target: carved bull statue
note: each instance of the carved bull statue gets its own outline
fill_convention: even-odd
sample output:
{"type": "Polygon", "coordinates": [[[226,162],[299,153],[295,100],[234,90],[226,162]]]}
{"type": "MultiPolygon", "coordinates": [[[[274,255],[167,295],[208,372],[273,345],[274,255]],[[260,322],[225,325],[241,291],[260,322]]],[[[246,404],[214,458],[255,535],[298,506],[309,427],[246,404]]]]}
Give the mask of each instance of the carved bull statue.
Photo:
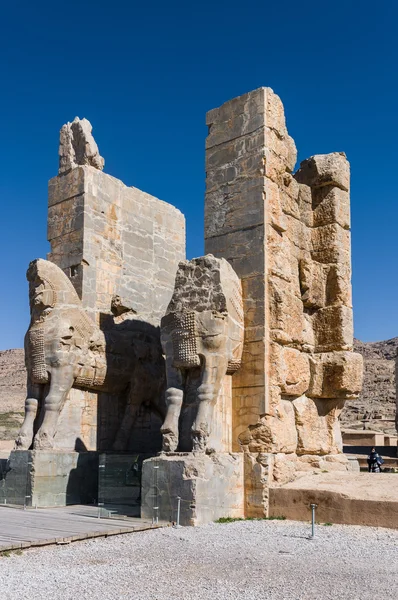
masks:
{"type": "MultiPolygon", "coordinates": [[[[25,418],[15,444],[17,449],[27,449],[33,446],[37,449],[53,448],[59,414],[72,387],[115,394],[129,390],[128,404],[125,417],[116,444],[120,450],[140,405],[144,402],[157,402],[163,385],[164,362],[162,356],[158,330],[150,331],[147,324],[134,319],[126,319],[114,324],[108,330],[102,331],[87,315],[73,286],[63,271],[53,263],[38,258],[30,263],[27,273],[31,314],[31,322],[25,338],[25,358],[28,376],[25,409],[25,418]]],[[[114,301],[116,314],[122,312],[117,296],[114,301]]]]}
{"type": "Polygon", "coordinates": [[[166,313],[161,322],[161,341],[166,360],[167,387],[166,392],[166,417],[162,427],[163,451],[174,452],[178,447],[182,450],[205,451],[212,425],[213,414],[224,376],[235,372],[240,366],[244,333],[241,282],[227,260],[208,255],[193,260],[180,262],[176,276],[174,292],[166,313]],[[179,445],[180,437],[191,441],[179,445]]]}

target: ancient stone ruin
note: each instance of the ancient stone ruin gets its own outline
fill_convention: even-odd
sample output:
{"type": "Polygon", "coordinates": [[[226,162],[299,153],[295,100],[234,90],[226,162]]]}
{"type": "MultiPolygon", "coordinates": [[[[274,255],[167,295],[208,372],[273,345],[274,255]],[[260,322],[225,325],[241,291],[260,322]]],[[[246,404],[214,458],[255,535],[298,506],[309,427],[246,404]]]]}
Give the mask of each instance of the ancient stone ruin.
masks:
{"type": "Polygon", "coordinates": [[[245,487],[248,514],[257,514],[267,503],[267,491],[263,480],[283,482],[290,478],[294,471],[333,462],[344,465],[338,417],[346,399],[357,397],[362,387],[362,356],[353,352],[350,252],[349,163],[343,153],[314,156],[302,162],[298,171],[292,174],[296,159],[295,145],[286,128],[283,106],[278,96],[268,88],[260,88],[209,112],[207,116],[209,131],[206,143],[206,186],[205,223],[206,251],[227,259],[242,281],[245,322],[245,339],[241,368],[233,379],[233,437],[235,450],[243,449],[247,463],[245,487]]]}
{"type": "MultiPolygon", "coordinates": [[[[76,464],[92,470],[99,454],[111,453],[114,461],[133,454],[142,458],[142,515],[169,519],[177,496],[182,499],[181,522],[188,524],[202,523],[221,516],[267,516],[269,489],[292,480],[311,469],[350,470],[352,463],[343,455],[338,417],[347,399],[356,399],[362,388],[362,355],[353,352],[350,247],[349,163],[343,152],[314,156],[302,162],[295,174],[296,147],[286,128],[282,102],[270,88],[261,88],[230,101],[208,113],[206,151],[205,256],[185,261],[185,217],[175,208],[102,172],[104,164],[87,119],[77,119],[61,128],[59,175],[49,182],[48,238],[52,248],[47,260],[35,259],[28,268],[31,320],[25,347],[28,381],[25,419],[10,459],[15,474],[24,462],[35,466],[31,495],[38,505],[62,504],[69,500],[62,483],[76,464]],[[54,462],[54,477],[43,493],[39,479],[44,458],[54,462]]],[[[8,480],[16,498],[18,485],[8,480]]]]}

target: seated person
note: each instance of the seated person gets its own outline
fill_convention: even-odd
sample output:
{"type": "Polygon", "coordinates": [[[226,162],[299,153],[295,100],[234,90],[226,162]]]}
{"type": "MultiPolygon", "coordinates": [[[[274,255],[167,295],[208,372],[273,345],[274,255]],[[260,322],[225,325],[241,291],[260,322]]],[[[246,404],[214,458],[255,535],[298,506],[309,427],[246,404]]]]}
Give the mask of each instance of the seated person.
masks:
{"type": "Polygon", "coordinates": [[[381,466],[384,462],[382,458],[376,451],[374,447],[372,447],[369,455],[367,459],[368,467],[368,471],[374,473],[380,473],[381,471],[381,466]]]}

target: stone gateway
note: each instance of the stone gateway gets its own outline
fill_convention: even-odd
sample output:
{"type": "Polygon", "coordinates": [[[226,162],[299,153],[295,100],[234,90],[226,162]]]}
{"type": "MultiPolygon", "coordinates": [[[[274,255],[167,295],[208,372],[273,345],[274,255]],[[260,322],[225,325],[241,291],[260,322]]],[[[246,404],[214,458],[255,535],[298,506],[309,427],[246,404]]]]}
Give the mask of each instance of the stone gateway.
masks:
{"type": "MultiPolygon", "coordinates": [[[[177,209],[104,173],[104,160],[93,137],[91,123],[78,119],[61,127],[58,176],[49,182],[48,237],[52,248],[47,258],[33,261],[28,270],[31,319],[25,346],[28,382],[25,418],[10,461],[14,465],[41,464],[56,452],[54,486],[41,495],[39,476],[29,486],[37,505],[69,502],[63,484],[78,455],[88,470],[95,468],[97,452],[113,452],[113,465],[124,462],[117,457],[133,451],[142,457],[142,516],[174,520],[176,497],[181,501],[181,523],[196,525],[223,516],[268,516],[270,488],[295,480],[310,470],[351,470],[351,463],[343,456],[339,419],[345,400],[358,398],[362,384],[362,356],[353,351],[350,228],[350,167],[344,152],[311,156],[294,172],[297,154],[294,142],[287,132],[282,102],[270,88],[259,88],[207,113],[205,225],[205,256],[185,260],[185,220],[177,209]]],[[[69,498],[85,498],[94,492],[73,490],[69,498]]],[[[16,467],[11,477],[14,497],[18,497],[16,467]]]]}

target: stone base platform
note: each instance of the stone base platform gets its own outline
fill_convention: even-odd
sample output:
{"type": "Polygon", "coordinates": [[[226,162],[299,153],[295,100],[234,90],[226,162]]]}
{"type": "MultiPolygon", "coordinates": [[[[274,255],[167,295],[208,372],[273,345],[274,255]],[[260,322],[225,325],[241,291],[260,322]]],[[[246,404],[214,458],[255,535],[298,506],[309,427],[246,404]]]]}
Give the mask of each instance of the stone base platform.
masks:
{"type": "Polygon", "coordinates": [[[277,488],[269,488],[269,516],[282,516],[294,520],[311,521],[310,503],[317,503],[316,514],[316,521],[333,523],[379,527],[398,528],[398,477],[393,474],[348,473],[341,472],[306,475],[292,482],[277,488]]]}
{"type": "Polygon", "coordinates": [[[215,453],[210,455],[195,453],[168,453],[144,461],[142,472],[142,494],[141,517],[145,519],[157,518],[161,521],[177,521],[177,497],[181,497],[180,512],[180,524],[193,526],[207,523],[216,520],[221,517],[244,517],[243,457],[243,453],[215,453]]]}
{"type": "Polygon", "coordinates": [[[2,460],[2,468],[0,472],[0,504],[5,504],[40,507],[50,507],[65,506],[69,504],[92,504],[97,501],[98,479],[98,452],[86,452],[82,453],[58,451],[31,451],[17,450],[11,452],[8,461],[2,460]]]}

